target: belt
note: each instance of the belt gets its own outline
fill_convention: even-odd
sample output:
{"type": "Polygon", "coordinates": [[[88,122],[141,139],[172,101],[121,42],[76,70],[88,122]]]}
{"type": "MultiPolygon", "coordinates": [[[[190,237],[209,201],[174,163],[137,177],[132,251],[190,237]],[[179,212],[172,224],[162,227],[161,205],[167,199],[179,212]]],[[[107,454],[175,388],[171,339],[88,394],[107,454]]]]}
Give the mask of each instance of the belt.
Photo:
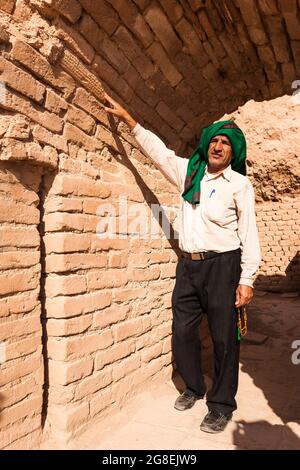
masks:
{"type": "Polygon", "coordinates": [[[203,260],[211,258],[224,254],[223,252],[205,251],[207,252],[200,252],[194,253],[182,252],[182,257],[194,260],[203,260]]]}

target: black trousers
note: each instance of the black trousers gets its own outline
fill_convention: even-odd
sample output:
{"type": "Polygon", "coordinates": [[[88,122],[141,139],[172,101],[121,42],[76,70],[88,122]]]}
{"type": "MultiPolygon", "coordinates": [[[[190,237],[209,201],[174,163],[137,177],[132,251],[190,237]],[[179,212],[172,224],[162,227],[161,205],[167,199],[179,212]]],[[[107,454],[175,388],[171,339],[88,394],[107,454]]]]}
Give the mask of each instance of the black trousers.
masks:
{"type": "Polygon", "coordinates": [[[241,271],[240,260],[241,256],[240,249],[226,252],[216,257],[204,260],[193,260],[182,257],[179,261],[176,269],[176,282],[172,297],[173,321],[172,347],[177,368],[187,387],[199,395],[204,395],[206,391],[201,365],[201,347],[199,333],[199,327],[202,314],[206,312],[214,347],[214,364],[215,374],[213,386],[207,395],[207,404],[209,409],[227,415],[234,411],[237,407],[235,399],[238,383],[239,353],[239,342],[237,338],[237,315],[235,307],[235,293],[239,280],[241,271]]]}

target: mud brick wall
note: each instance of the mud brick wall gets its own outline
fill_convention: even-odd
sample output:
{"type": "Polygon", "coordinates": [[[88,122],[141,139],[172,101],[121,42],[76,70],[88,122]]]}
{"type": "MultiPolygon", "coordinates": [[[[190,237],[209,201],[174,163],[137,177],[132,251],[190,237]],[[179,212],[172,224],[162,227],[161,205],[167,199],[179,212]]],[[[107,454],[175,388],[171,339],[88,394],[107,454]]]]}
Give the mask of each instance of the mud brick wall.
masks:
{"type": "Polygon", "coordinates": [[[259,289],[278,292],[295,291],[300,291],[300,256],[299,252],[300,238],[300,200],[291,199],[288,202],[278,203],[271,202],[257,205],[257,222],[259,233],[262,256],[262,261],[255,286],[259,289]]]}
{"type": "MultiPolygon", "coordinates": [[[[41,171],[38,167],[33,174],[29,165],[18,165],[7,162],[0,162],[0,322],[0,341],[5,341],[5,362],[0,364],[0,405],[1,409],[0,428],[0,447],[5,447],[13,440],[20,439],[27,434],[34,441],[40,434],[43,381],[42,341],[41,306],[39,301],[41,272],[40,257],[40,237],[39,230],[40,214],[38,208],[39,199],[38,192],[41,179],[41,171]]],[[[19,136],[11,119],[8,131],[15,138],[19,136]]]]}
{"type": "MultiPolygon", "coordinates": [[[[166,207],[166,216],[176,229],[175,215],[169,209],[178,204],[177,192],[140,151],[125,125],[108,118],[103,108],[103,88],[127,107],[139,122],[155,132],[180,155],[187,156],[199,137],[199,129],[252,99],[260,102],[291,92],[291,84],[300,72],[300,34],[297,12],[299,1],[256,1],[252,9],[245,0],[196,2],[191,0],[134,0],[0,0],[0,233],[0,340],[5,347],[5,358],[0,365],[0,448],[31,448],[37,445],[42,433],[66,441],[97,419],[118,409],[127,399],[151,381],[170,380],[172,372],[171,335],[171,300],[177,257],[177,243],[162,236],[156,217],[152,210],[160,204],[166,207]],[[156,236],[132,237],[123,222],[126,211],[119,198],[125,198],[130,213],[129,222],[134,222],[134,209],[142,211],[141,227],[153,223],[156,236]],[[115,210],[116,234],[109,238],[103,237],[111,208],[115,210]]],[[[281,217],[286,211],[271,197],[267,204],[258,183],[256,188],[260,205],[258,213],[262,241],[273,231],[269,211],[281,217]]],[[[273,257],[267,253],[260,273],[265,277],[275,275],[273,257]]],[[[293,251],[286,251],[283,233],[279,241],[284,262],[289,263],[293,251]]],[[[268,248],[275,253],[277,238],[267,238],[268,248]]],[[[202,329],[205,350],[211,346],[207,330],[202,329]]],[[[295,207],[287,209],[293,219],[295,207]]]]}

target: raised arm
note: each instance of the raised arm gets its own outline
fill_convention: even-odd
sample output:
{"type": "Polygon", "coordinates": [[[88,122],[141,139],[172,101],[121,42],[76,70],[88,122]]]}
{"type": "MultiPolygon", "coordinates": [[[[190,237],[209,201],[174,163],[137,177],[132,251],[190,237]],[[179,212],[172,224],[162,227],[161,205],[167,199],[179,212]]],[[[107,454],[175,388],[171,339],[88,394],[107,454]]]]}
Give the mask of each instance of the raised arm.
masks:
{"type": "Polygon", "coordinates": [[[132,116],[118,103],[105,93],[105,97],[112,107],[113,108],[105,107],[107,112],[115,115],[127,123],[130,128],[131,129],[136,140],[143,151],[155,164],[158,168],[170,182],[177,186],[181,192],[183,189],[184,183],[188,162],[188,160],[177,156],[174,151],[170,149],[163,143],[161,139],[152,132],[144,128],[132,118],[132,116]]]}

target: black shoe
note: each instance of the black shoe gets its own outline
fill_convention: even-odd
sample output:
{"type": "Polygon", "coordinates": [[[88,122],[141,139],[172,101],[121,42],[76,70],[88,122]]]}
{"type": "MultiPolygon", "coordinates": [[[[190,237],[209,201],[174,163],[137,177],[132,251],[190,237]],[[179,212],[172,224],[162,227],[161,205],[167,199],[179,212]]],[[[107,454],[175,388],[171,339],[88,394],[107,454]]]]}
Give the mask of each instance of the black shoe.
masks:
{"type": "Polygon", "coordinates": [[[209,412],[204,418],[200,426],[200,429],[205,432],[212,433],[218,433],[224,431],[228,423],[231,419],[232,418],[232,414],[226,416],[221,413],[216,412],[212,411],[209,411],[209,412]]]}
{"type": "Polygon", "coordinates": [[[175,409],[182,411],[189,409],[194,405],[197,400],[203,398],[203,396],[199,396],[197,395],[192,391],[188,389],[186,389],[176,400],[174,406],[175,409]]]}

